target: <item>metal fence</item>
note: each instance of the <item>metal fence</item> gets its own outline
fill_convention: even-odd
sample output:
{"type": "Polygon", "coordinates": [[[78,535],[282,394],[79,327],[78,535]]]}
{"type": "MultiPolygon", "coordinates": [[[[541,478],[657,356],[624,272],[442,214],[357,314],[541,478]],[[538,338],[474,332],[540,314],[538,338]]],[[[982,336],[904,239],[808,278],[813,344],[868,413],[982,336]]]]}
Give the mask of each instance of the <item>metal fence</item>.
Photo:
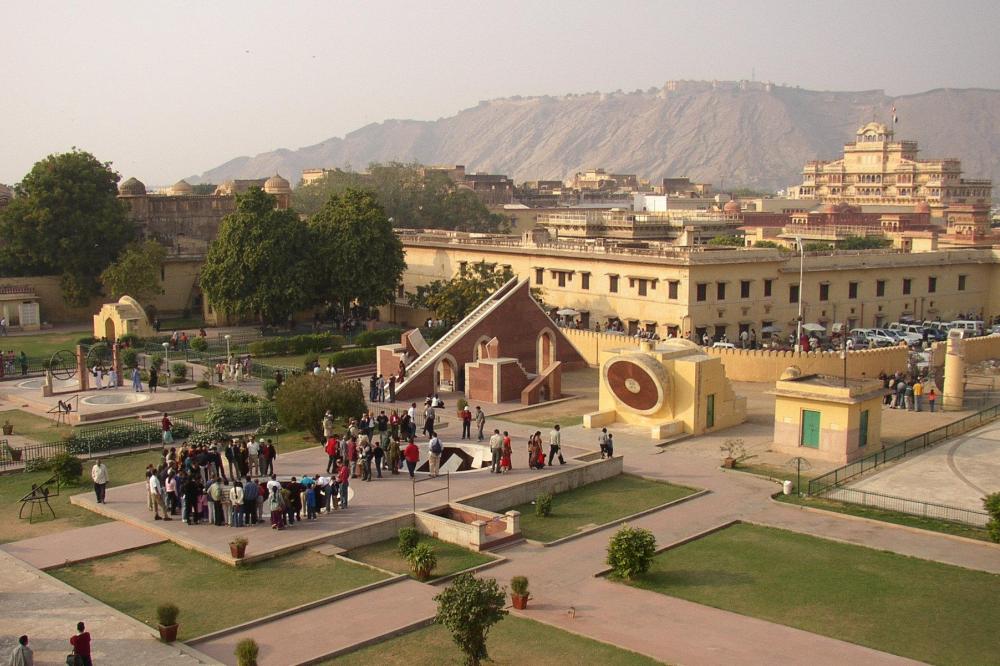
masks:
{"type": "Polygon", "coordinates": [[[939,519],[981,527],[986,525],[990,517],[986,512],[905,498],[852,488],[836,488],[823,496],[827,499],[831,499],[862,506],[884,509],[921,517],[939,519]]]}
{"type": "Polygon", "coordinates": [[[812,479],[808,485],[808,495],[820,495],[845,483],[890,462],[933,446],[942,441],[969,431],[997,419],[1000,414],[1000,405],[994,404],[960,420],[911,438],[877,452],[868,455],[854,462],[812,479]]]}

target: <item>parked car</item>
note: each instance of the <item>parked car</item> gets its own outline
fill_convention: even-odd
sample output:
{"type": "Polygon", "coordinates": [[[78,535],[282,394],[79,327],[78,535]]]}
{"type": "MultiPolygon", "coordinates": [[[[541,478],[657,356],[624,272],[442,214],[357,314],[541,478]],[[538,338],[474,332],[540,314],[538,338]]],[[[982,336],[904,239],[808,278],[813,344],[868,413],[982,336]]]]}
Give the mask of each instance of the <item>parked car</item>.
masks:
{"type": "Polygon", "coordinates": [[[951,322],[949,328],[962,328],[965,332],[964,337],[973,337],[983,335],[984,323],[978,320],[956,320],[951,322]]]}
{"type": "Polygon", "coordinates": [[[882,347],[893,346],[898,345],[902,339],[894,333],[886,329],[877,328],[873,329],[869,329],[867,333],[867,337],[869,341],[873,346],[882,347]]]}
{"type": "Polygon", "coordinates": [[[921,326],[915,324],[894,322],[888,325],[887,331],[903,339],[911,346],[923,343],[923,330],[921,326]]]}

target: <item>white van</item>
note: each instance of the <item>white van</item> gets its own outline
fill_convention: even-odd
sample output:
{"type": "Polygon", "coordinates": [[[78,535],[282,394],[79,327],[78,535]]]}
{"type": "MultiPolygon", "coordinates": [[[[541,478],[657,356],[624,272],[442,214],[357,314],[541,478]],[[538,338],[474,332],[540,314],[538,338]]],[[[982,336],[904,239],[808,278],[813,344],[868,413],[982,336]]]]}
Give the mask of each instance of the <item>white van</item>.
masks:
{"type": "Polygon", "coordinates": [[[962,329],[964,332],[964,337],[973,337],[983,335],[984,325],[983,321],[973,320],[955,320],[950,323],[949,329],[962,329]]]}

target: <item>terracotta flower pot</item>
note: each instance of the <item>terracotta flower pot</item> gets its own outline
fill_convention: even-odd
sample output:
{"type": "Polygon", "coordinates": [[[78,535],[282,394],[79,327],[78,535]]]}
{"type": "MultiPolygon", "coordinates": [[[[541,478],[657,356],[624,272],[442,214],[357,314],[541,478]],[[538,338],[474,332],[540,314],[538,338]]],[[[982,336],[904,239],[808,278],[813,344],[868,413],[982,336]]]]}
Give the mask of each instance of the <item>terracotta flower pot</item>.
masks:
{"type": "Polygon", "coordinates": [[[22,459],[22,450],[18,449],[11,449],[10,454],[11,452],[11,457],[12,461],[17,462],[22,459]]]}
{"type": "Polygon", "coordinates": [[[231,556],[236,559],[240,559],[245,557],[246,544],[229,543],[229,547],[230,545],[231,556]]]}
{"type": "Polygon", "coordinates": [[[14,426],[12,425],[3,425],[2,427],[2,431],[4,435],[12,435],[13,433],[14,426]]]}
{"type": "Polygon", "coordinates": [[[161,641],[167,643],[171,643],[176,641],[179,626],[176,622],[175,624],[166,626],[162,625],[158,625],[161,641]]]}
{"type": "Polygon", "coordinates": [[[529,595],[525,595],[511,594],[512,606],[516,609],[521,610],[525,610],[527,606],[529,595]]]}
{"type": "Polygon", "coordinates": [[[723,467],[731,469],[735,467],[735,459],[731,457],[728,457],[723,460],[723,467]]]}

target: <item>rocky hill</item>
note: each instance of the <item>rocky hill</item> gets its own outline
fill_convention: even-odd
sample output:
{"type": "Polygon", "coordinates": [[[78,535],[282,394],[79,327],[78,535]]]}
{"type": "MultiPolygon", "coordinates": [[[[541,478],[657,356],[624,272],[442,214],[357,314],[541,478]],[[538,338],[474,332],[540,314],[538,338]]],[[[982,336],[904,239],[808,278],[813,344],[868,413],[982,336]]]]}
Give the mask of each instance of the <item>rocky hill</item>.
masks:
{"type": "Polygon", "coordinates": [[[510,98],[488,101],[437,121],[388,120],[297,150],[282,149],[250,157],[239,157],[195,177],[195,181],[220,182],[228,179],[264,177],[278,172],[296,182],[304,168],[363,167],[372,162],[415,161],[427,164],[465,164],[468,171],[512,174],[516,180],[565,178],[582,169],[599,166],[615,172],[634,173],[654,180],[666,176],[686,176],[722,187],[780,188],[798,181],[802,164],[810,159],[835,159],[860,125],[874,118],[889,122],[894,103],[898,112],[897,138],[917,139],[924,157],[960,157],[967,177],[990,177],[1000,183],[1000,90],[940,89],[893,98],[878,90],[855,92],[824,92],[755,83],[674,82],[662,88],[630,93],[586,94],[557,97],[510,98]]]}

